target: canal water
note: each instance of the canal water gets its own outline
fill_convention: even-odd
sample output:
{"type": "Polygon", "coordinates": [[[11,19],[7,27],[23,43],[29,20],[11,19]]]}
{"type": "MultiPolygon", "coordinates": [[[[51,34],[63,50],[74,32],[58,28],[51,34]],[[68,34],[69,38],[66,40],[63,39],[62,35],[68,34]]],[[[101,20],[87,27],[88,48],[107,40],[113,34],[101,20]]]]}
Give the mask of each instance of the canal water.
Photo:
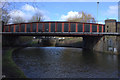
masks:
{"type": "Polygon", "coordinates": [[[118,76],[118,60],[117,55],[114,55],[102,53],[87,51],[83,51],[83,50],[79,48],[75,48],[57,47],[26,47],[28,48],[19,49],[21,50],[16,50],[13,54],[13,59],[15,62],[17,64],[27,77],[32,78],[117,78],[118,76]]]}

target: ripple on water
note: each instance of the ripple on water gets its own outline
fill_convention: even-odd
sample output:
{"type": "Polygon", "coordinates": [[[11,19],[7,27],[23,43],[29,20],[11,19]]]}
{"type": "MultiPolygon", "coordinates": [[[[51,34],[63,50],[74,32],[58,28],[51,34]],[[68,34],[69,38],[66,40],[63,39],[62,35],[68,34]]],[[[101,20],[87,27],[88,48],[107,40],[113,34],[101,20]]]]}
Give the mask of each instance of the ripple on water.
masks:
{"type": "Polygon", "coordinates": [[[22,49],[18,51],[17,50],[15,54],[13,54],[13,58],[15,62],[23,71],[27,77],[32,78],[115,78],[117,77],[118,69],[117,71],[118,60],[117,55],[101,54],[103,53],[93,52],[95,53],[88,51],[81,51],[83,50],[79,48],[75,48],[59,47],[28,47],[23,49],[22,49]]]}

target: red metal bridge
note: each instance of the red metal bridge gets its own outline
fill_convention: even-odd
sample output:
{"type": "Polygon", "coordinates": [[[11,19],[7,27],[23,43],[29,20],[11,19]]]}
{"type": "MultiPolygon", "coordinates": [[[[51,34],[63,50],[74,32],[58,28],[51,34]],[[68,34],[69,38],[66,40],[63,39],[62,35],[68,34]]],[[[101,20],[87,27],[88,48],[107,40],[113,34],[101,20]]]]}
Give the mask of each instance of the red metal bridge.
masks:
{"type": "Polygon", "coordinates": [[[26,23],[12,24],[8,25],[4,25],[2,29],[2,34],[5,35],[11,35],[26,36],[40,36],[38,35],[43,36],[88,36],[88,35],[92,36],[96,36],[111,35],[120,35],[119,33],[106,33],[105,30],[105,25],[101,24],[89,23],[73,22],[58,22],[54,21],[56,22],[36,22],[26,23]]]}
{"type": "Polygon", "coordinates": [[[18,35],[23,36],[21,35],[26,36],[24,35],[30,36],[28,35],[32,36],[33,34],[33,36],[37,35],[46,36],[83,36],[87,35],[96,36],[102,36],[104,34],[105,30],[105,25],[101,24],[89,23],[73,22],[58,22],[54,21],[56,22],[36,22],[26,23],[12,24],[8,25],[4,25],[2,29],[2,34],[7,35],[18,35]]]}

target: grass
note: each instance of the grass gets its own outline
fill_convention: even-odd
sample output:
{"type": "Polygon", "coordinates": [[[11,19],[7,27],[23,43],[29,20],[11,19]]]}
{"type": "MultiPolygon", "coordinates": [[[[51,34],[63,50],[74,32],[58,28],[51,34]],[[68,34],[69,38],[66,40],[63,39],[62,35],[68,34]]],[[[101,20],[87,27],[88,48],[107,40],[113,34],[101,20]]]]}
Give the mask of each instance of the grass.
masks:
{"type": "Polygon", "coordinates": [[[83,41],[81,37],[77,37],[79,38],[75,37],[69,38],[70,37],[66,38],[65,39],[65,40],[57,42],[57,45],[55,46],[62,46],[67,47],[65,46],[70,47],[82,47],[82,45],[83,41]]]}
{"type": "Polygon", "coordinates": [[[31,41],[30,45],[34,45],[38,44],[38,40],[33,40],[35,41],[31,41]]]}
{"type": "Polygon", "coordinates": [[[20,69],[15,63],[12,58],[12,54],[15,49],[16,48],[11,48],[7,50],[6,50],[4,54],[3,52],[2,61],[2,72],[4,76],[5,74],[6,78],[27,78],[24,74],[24,72],[20,70],[20,69]]]}

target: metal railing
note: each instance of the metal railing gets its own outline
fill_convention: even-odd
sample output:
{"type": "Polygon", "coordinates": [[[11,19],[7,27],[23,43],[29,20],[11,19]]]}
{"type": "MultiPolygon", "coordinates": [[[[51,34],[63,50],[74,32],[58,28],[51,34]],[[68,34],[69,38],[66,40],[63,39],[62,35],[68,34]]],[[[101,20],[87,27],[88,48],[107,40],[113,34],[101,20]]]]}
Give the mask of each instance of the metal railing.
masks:
{"type": "Polygon", "coordinates": [[[80,32],[92,32],[90,33],[95,32],[105,32],[105,26],[102,24],[88,23],[74,22],[33,22],[31,23],[22,23],[16,24],[4,25],[3,28],[2,32],[77,32],[75,33],[80,32]]]}

